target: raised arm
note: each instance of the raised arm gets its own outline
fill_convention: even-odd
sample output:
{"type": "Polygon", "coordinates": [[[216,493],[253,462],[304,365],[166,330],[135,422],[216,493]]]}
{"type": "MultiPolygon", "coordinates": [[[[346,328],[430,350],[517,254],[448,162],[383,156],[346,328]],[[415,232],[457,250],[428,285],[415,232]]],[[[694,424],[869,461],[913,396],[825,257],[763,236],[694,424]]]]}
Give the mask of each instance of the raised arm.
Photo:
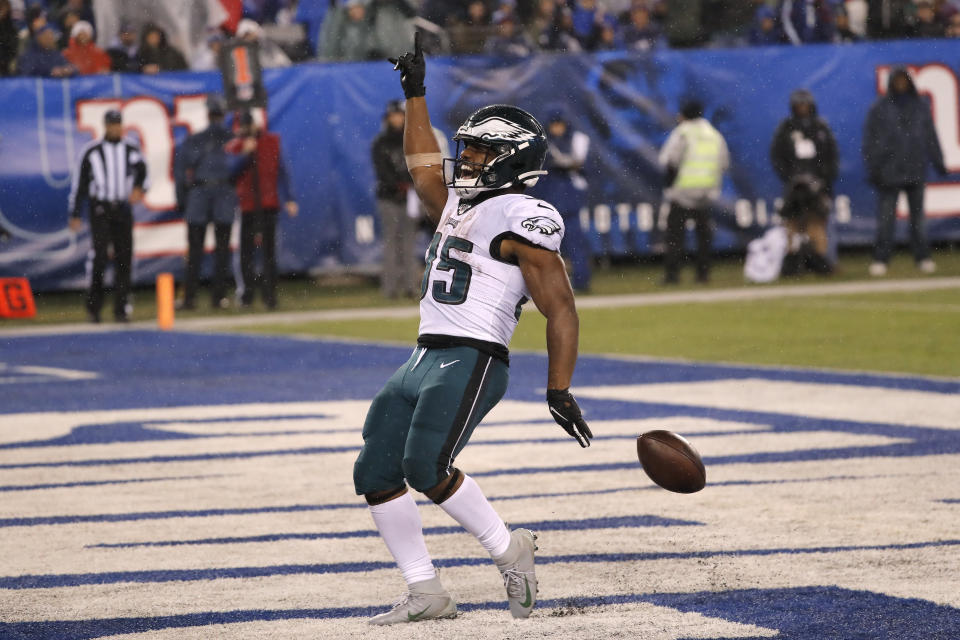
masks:
{"type": "Polygon", "coordinates": [[[588,447],[593,435],[583,418],[576,401],[569,390],[578,352],[579,320],[575,305],[574,295],[561,258],[557,253],[514,239],[505,239],[500,246],[501,257],[515,259],[523,275],[525,283],[537,308],[547,318],[546,335],[548,358],[547,401],[552,415],[557,423],[583,447],[588,447]]]}
{"type": "Polygon", "coordinates": [[[438,224],[448,196],[443,174],[443,157],[434,136],[425,99],[425,61],[420,42],[420,34],[416,33],[413,53],[406,53],[396,59],[390,59],[395,69],[401,71],[401,83],[406,99],[406,112],[403,145],[407,166],[412,178],[415,190],[424,206],[427,215],[434,224],[438,224]]]}

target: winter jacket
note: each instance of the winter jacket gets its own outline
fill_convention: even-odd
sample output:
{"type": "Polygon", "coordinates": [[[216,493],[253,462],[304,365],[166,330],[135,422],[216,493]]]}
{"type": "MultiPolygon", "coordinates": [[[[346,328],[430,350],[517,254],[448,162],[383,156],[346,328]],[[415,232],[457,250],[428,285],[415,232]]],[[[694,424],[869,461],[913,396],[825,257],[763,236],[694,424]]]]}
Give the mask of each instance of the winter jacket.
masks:
{"type": "Polygon", "coordinates": [[[398,202],[405,202],[406,194],[411,185],[411,178],[407,168],[403,150],[403,131],[397,131],[385,126],[375,139],[372,145],[371,153],[377,180],[376,191],[377,198],[392,200],[398,202]]]}
{"type": "Polygon", "coordinates": [[[803,91],[804,97],[811,105],[811,112],[808,117],[800,118],[794,112],[780,123],[774,135],[770,150],[770,156],[773,167],[782,181],[787,185],[796,176],[802,174],[810,174],[820,179],[830,192],[838,172],[838,156],[835,138],[827,122],[817,115],[816,106],[808,92],[803,91]]]}
{"type": "Polygon", "coordinates": [[[59,50],[53,49],[45,49],[35,44],[31,45],[20,57],[17,66],[18,73],[25,76],[32,76],[51,77],[54,69],[60,67],[70,67],[71,65],[59,50]]]}
{"type": "MultiPolygon", "coordinates": [[[[288,174],[282,156],[279,136],[271,132],[261,131],[257,136],[257,149],[251,153],[237,179],[236,189],[241,211],[245,213],[279,208],[281,204],[292,200],[288,174]]],[[[244,138],[235,138],[225,147],[228,153],[238,154],[242,152],[244,138]]]]}
{"type": "Polygon", "coordinates": [[[829,4],[826,0],[782,0],[780,8],[781,16],[781,24],[784,32],[792,44],[796,45],[814,42],[831,42],[833,33],[833,14],[829,4]]]}
{"type": "Polygon", "coordinates": [[[86,75],[102,73],[110,71],[111,65],[110,56],[102,49],[92,42],[85,45],[79,44],[75,38],[71,38],[69,47],[62,52],[64,56],[77,70],[79,74],[86,75]]]}
{"type": "Polygon", "coordinates": [[[887,187],[921,184],[926,180],[928,164],[932,162],[935,168],[942,173],[946,173],[942,152],[934,126],[930,106],[925,98],[920,96],[908,73],[901,68],[891,72],[886,95],[878,98],[869,110],[864,129],[862,151],[869,181],[876,186],[887,187]],[[896,75],[905,75],[909,83],[909,90],[904,95],[894,95],[892,87],[896,75]]]}

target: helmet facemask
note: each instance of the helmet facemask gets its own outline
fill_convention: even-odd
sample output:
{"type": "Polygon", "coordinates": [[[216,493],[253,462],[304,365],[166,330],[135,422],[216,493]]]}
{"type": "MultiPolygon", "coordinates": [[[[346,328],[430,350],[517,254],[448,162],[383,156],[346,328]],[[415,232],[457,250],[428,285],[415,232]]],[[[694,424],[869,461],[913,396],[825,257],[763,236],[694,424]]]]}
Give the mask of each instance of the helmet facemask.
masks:
{"type": "Polygon", "coordinates": [[[510,105],[491,105],[480,109],[469,117],[453,138],[457,144],[455,157],[444,159],[444,181],[449,188],[453,188],[461,199],[469,200],[483,192],[500,190],[515,187],[533,186],[545,172],[542,168],[547,146],[542,127],[530,114],[510,105]],[[482,161],[478,161],[479,153],[468,152],[472,159],[463,158],[467,147],[486,151],[482,161]]]}

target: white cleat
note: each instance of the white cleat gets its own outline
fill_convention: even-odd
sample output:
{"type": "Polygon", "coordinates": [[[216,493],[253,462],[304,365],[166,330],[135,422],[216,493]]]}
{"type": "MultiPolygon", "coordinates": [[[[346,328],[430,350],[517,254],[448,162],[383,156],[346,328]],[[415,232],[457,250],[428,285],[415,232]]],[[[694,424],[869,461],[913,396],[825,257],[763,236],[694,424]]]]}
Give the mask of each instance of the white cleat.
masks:
{"type": "Polygon", "coordinates": [[[420,621],[431,619],[456,618],[457,614],[457,609],[455,601],[443,587],[438,576],[428,580],[409,585],[409,589],[393,607],[390,611],[375,616],[367,621],[370,625],[387,625],[420,621]]]}
{"type": "Polygon", "coordinates": [[[919,262],[917,266],[920,271],[925,274],[932,274],[936,272],[936,266],[935,262],[931,259],[927,258],[919,262]]]}
{"type": "Polygon", "coordinates": [[[537,592],[537,580],[534,564],[534,552],[537,548],[535,544],[536,534],[526,529],[517,529],[511,532],[511,543],[506,552],[494,560],[503,577],[511,613],[514,618],[528,618],[535,605],[537,592]]]}
{"type": "Polygon", "coordinates": [[[887,273],[887,264],[880,262],[873,262],[869,267],[868,271],[870,276],[877,277],[884,277],[887,273]]]}

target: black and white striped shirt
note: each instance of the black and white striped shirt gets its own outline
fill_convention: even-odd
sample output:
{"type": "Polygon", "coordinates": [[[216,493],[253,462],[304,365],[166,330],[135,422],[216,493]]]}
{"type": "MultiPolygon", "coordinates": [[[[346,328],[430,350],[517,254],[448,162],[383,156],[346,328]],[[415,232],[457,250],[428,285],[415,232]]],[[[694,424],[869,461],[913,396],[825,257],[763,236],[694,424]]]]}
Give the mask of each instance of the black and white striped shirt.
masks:
{"type": "Polygon", "coordinates": [[[79,217],[84,199],[114,204],[127,202],[133,187],[147,188],[147,169],[139,148],[135,143],[125,139],[114,142],[104,139],[87,144],[82,153],[80,164],[74,175],[69,200],[69,206],[72,217],[79,217]]]}

